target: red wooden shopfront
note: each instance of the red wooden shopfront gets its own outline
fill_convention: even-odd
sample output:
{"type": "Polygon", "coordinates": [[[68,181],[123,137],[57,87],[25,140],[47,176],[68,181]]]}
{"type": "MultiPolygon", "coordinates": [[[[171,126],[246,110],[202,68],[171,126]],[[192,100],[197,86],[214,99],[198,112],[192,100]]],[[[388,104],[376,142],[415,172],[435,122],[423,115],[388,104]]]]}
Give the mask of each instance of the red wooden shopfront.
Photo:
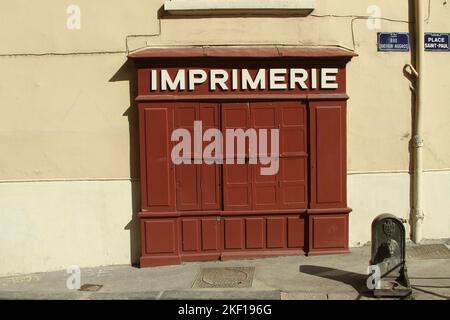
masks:
{"type": "MultiPolygon", "coordinates": [[[[138,68],[138,95],[136,99],[139,109],[142,209],[139,214],[141,229],[141,266],[152,266],[179,263],[183,261],[245,258],[280,255],[341,253],[348,251],[348,217],[351,210],[347,207],[346,184],[346,65],[355,54],[342,49],[242,48],[192,48],[188,49],[147,49],[130,54],[138,68]],[[173,130],[182,128],[194,134],[194,121],[203,121],[202,133],[209,129],[279,129],[279,171],[273,175],[262,175],[260,170],[265,164],[253,164],[248,149],[243,154],[235,153],[240,163],[228,164],[197,162],[194,155],[190,164],[175,164],[171,158],[171,152],[176,142],[170,141],[173,130]]],[[[202,142],[203,149],[210,142],[202,142]]]]}

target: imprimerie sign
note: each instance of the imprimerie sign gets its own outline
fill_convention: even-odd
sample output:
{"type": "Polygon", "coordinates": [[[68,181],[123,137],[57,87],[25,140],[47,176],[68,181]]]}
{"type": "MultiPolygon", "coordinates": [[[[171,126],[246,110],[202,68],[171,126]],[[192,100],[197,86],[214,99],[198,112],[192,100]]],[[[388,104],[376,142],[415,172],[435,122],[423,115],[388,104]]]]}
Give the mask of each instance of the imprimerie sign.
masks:
{"type": "Polygon", "coordinates": [[[191,92],[196,91],[200,88],[206,89],[210,92],[219,91],[244,91],[267,90],[273,91],[278,90],[334,90],[339,89],[339,84],[337,79],[339,72],[339,68],[274,68],[250,70],[245,68],[241,69],[184,69],[180,68],[175,70],[161,69],[157,70],[153,69],[149,71],[149,88],[151,92],[180,91],[186,91],[191,92]]]}

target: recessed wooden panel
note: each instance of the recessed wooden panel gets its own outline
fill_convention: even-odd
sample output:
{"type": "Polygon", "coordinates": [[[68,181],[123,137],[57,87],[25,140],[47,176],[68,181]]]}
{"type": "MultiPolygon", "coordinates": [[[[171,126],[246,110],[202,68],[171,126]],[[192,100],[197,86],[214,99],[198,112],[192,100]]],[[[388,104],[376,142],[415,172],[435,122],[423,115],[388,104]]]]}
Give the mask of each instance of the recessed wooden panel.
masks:
{"type": "Polygon", "coordinates": [[[244,249],[244,231],[243,227],[244,222],[242,218],[229,218],[224,220],[224,237],[225,249],[244,249]]]}
{"type": "Polygon", "coordinates": [[[223,173],[224,181],[223,187],[224,197],[224,210],[247,210],[251,209],[251,168],[245,164],[223,164],[224,175],[223,173]]]}
{"type": "Polygon", "coordinates": [[[277,209],[279,206],[278,177],[278,173],[274,175],[262,175],[261,172],[263,165],[259,164],[252,165],[253,186],[252,190],[253,202],[253,208],[256,210],[273,209],[277,209]]]}
{"type": "Polygon", "coordinates": [[[188,129],[194,127],[194,122],[197,118],[197,109],[198,103],[182,103],[178,105],[174,105],[174,124],[175,128],[184,128],[188,129]]]}
{"type": "Polygon", "coordinates": [[[257,129],[257,130],[262,129],[271,129],[278,128],[278,112],[276,103],[262,102],[254,102],[250,103],[251,127],[257,129]]]}
{"type": "MultiPolygon", "coordinates": [[[[194,154],[194,123],[198,116],[198,103],[188,102],[190,103],[180,103],[172,105],[174,116],[174,129],[183,129],[187,130],[190,134],[190,147],[189,154],[185,154],[177,155],[178,156],[185,157],[180,160],[187,160],[192,161],[194,154]]],[[[174,144],[175,145],[181,142],[181,138],[180,141],[175,141],[174,144]]]]}
{"type": "Polygon", "coordinates": [[[150,108],[145,110],[145,135],[146,143],[145,147],[146,155],[145,159],[146,173],[145,182],[146,180],[147,202],[148,207],[171,207],[171,183],[172,185],[170,170],[170,153],[168,141],[170,137],[169,112],[168,108],[150,108]]]}
{"type": "Polygon", "coordinates": [[[332,203],[341,201],[341,177],[342,159],[341,138],[342,131],[341,129],[342,123],[340,106],[336,107],[318,107],[316,110],[316,121],[318,127],[317,134],[317,153],[318,157],[317,170],[317,189],[321,191],[317,195],[317,199],[318,203],[332,203]]]}
{"type": "Polygon", "coordinates": [[[311,203],[312,208],[346,208],[346,127],[345,106],[345,102],[316,102],[312,103],[311,112],[312,133],[311,154],[311,176],[312,180],[311,203]]]}
{"type": "Polygon", "coordinates": [[[175,129],[185,129],[189,131],[190,135],[190,142],[191,150],[188,150],[189,154],[179,155],[184,157],[183,160],[189,162],[176,165],[175,170],[176,189],[177,209],[180,210],[200,210],[200,194],[198,176],[198,168],[193,162],[193,153],[194,122],[197,118],[198,108],[198,103],[192,102],[174,106],[174,125],[175,129]]]}
{"type": "Polygon", "coordinates": [[[290,126],[294,127],[301,126],[305,125],[306,121],[305,110],[304,105],[300,105],[300,107],[298,103],[293,104],[295,105],[288,106],[286,105],[282,107],[281,118],[281,122],[282,126],[286,126],[286,127],[290,126]]]}
{"type": "Polygon", "coordinates": [[[307,207],[307,157],[287,157],[281,159],[280,164],[280,175],[279,173],[281,205],[284,208],[289,208],[298,209],[307,207]]]}
{"type": "MultiPolygon", "coordinates": [[[[251,210],[251,169],[245,160],[247,150],[241,151],[238,155],[237,141],[235,140],[233,153],[229,155],[226,154],[227,144],[227,139],[224,139],[224,152],[226,164],[223,165],[223,188],[224,210],[251,210]],[[238,159],[242,159],[244,163],[238,164],[238,159]],[[233,164],[229,163],[231,157],[233,164]]],[[[250,119],[249,116],[249,108],[248,103],[226,103],[222,105],[222,132],[226,132],[227,129],[239,129],[246,130],[249,126],[250,119]]]]}
{"type": "MultiPolygon", "coordinates": [[[[201,196],[200,198],[202,210],[217,210],[221,208],[222,191],[221,190],[221,172],[219,164],[209,164],[204,161],[213,161],[210,159],[203,159],[203,163],[199,165],[200,169],[200,188],[201,196]]],[[[219,116],[220,109],[218,103],[200,103],[199,106],[198,118],[202,123],[203,134],[210,129],[220,129],[219,116]]],[[[209,140],[208,141],[203,142],[203,151],[205,150],[206,146],[210,144],[209,140]]],[[[214,151],[220,153],[219,149],[214,151]]],[[[212,156],[216,156],[215,152],[212,156]]]]}
{"type": "Polygon", "coordinates": [[[171,146],[170,141],[170,137],[173,127],[173,110],[169,104],[163,103],[139,103],[139,127],[141,144],[140,165],[141,188],[142,210],[157,212],[175,210],[175,191],[174,168],[170,159],[171,146]]]}
{"type": "Polygon", "coordinates": [[[246,249],[260,249],[264,248],[264,218],[246,218],[246,249]]]}
{"type": "Polygon", "coordinates": [[[306,109],[304,104],[300,103],[280,103],[279,114],[280,112],[280,154],[283,156],[293,156],[304,155],[307,151],[306,126],[306,109]]]}
{"type": "Polygon", "coordinates": [[[282,248],[286,247],[286,220],[284,217],[276,218],[267,218],[267,248],[282,248]]]}
{"type": "Polygon", "coordinates": [[[201,181],[200,179],[201,187],[200,185],[201,193],[201,206],[203,210],[216,210],[220,209],[221,203],[220,177],[220,165],[216,165],[200,164],[201,172],[201,181]]]}
{"type": "Polygon", "coordinates": [[[270,166],[270,164],[263,164],[260,162],[269,162],[272,151],[272,143],[279,143],[271,140],[271,130],[278,130],[278,110],[279,104],[271,102],[250,102],[251,125],[258,133],[258,150],[257,154],[250,158],[250,165],[252,168],[252,205],[254,210],[277,209],[278,205],[278,183],[277,179],[278,173],[271,175],[263,175],[261,170],[270,166]],[[265,133],[265,138],[262,134],[262,129],[265,133]]]}
{"type": "Polygon", "coordinates": [[[275,209],[278,207],[277,194],[277,186],[276,181],[274,184],[264,183],[255,184],[254,191],[254,208],[258,210],[265,209],[275,209]]]}
{"type": "Polygon", "coordinates": [[[199,106],[199,120],[203,122],[202,123],[203,128],[218,128],[218,118],[219,120],[218,114],[219,108],[218,110],[218,106],[216,103],[210,104],[212,103],[201,103],[199,106]]]}
{"type": "Polygon", "coordinates": [[[196,219],[183,219],[181,223],[182,227],[182,247],[183,251],[200,251],[200,220],[196,219]]]}
{"type": "Polygon", "coordinates": [[[176,235],[177,231],[176,224],[176,219],[152,220],[144,221],[145,245],[146,253],[150,254],[175,253],[177,252],[176,245],[176,235]]]}
{"type": "Polygon", "coordinates": [[[314,249],[329,249],[346,248],[348,244],[347,238],[347,234],[348,222],[347,215],[333,216],[324,215],[322,216],[317,216],[311,217],[312,221],[313,242],[312,247],[314,249]]]}
{"type": "Polygon", "coordinates": [[[305,242],[305,228],[304,219],[299,217],[289,217],[287,218],[288,228],[288,248],[304,248],[305,242]]]}
{"type": "Polygon", "coordinates": [[[200,200],[201,194],[199,188],[199,183],[198,178],[200,169],[198,165],[194,164],[180,164],[176,166],[176,184],[177,206],[178,210],[197,210],[201,209],[201,205],[200,200]]]}
{"type": "Polygon", "coordinates": [[[202,250],[208,251],[209,250],[219,250],[219,225],[220,221],[216,218],[212,218],[210,219],[202,219],[201,222],[202,245],[202,250]]]}
{"type": "MultiPolygon", "coordinates": [[[[219,105],[216,103],[199,103],[199,109],[198,113],[199,115],[197,120],[202,122],[202,134],[204,134],[207,130],[212,129],[220,129],[219,115],[220,111],[219,105]]],[[[209,145],[212,141],[203,141],[203,151],[209,145]]],[[[214,150],[217,152],[218,150],[214,150]]],[[[212,155],[215,156],[215,154],[212,155]]]]}
{"type": "Polygon", "coordinates": [[[251,128],[255,129],[258,134],[258,138],[257,153],[259,159],[263,158],[265,160],[272,155],[272,145],[280,142],[272,141],[272,130],[279,130],[279,103],[273,102],[251,102],[250,105],[250,113],[251,121],[250,119],[251,128]],[[265,146],[265,150],[261,149],[264,144],[265,146]]]}
{"type": "Polygon", "coordinates": [[[222,105],[222,119],[224,128],[245,128],[249,127],[249,119],[248,115],[249,115],[248,103],[226,103],[222,105]]]}
{"type": "Polygon", "coordinates": [[[228,146],[231,142],[227,137],[226,130],[234,130],[238,129],[246,131],[251,126],[249,104],[247,103],[223,103],[222,106],[222,131],[224,135],[224,154],[226,158],[230,157],[235,158],[242,158],[248,156],[248,139],[246,139],[245,146],[244,150],[239,150],[238,146],[239,144],[237,138],[234,138],[234,148],[228,146]],[[230,151],[226,151],[229,147],[230,151]],[[231,152],[232,154],[226,155],[231,152]]]}

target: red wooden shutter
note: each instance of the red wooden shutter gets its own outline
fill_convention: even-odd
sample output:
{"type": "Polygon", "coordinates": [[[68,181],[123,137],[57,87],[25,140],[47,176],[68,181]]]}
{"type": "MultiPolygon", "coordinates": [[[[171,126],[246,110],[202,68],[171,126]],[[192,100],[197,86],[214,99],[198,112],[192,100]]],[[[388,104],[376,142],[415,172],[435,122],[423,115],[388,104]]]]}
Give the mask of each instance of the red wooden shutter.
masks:
{"type": "Polygon", "coordinates": [[[279,176],[280,198],[280,208],[286,208],[302,209],[307,207],[307,149],[307,117],[305,104],[297,102],[284,102],[279,104],[280,142],[280,169],[279,176]]]}
{"type": "MultiPolygon", "coordinates": [[[[221,206],[221,192],[220,187],[221,183],[220,170],[220,164],[207,164],[203,161],[200,172],[201,202],[201,206],[203,210],[218,210],[221,206]]],[[[199,107],[199,118],[202,122],[204,132],[209,129],[214,128],[219,129],[219,108],[218,104],[210,103],[201,103],[199,107]]],[[[205,148],[210,142],[203,142],[203,151],[205,148]]]]}
{"type": "Polygon", "coordinates": [[[183,103],[174,106],[174,126],[176,129],[180,128],[187,129],[191,135],[191,155],[189,158],[190,164],[180,164],[175,166],[176,184],[176,188],[177,210],[201,210],[201,204],[200,183],[199,179],[200,171],[198,165],[193,164],[194,132],[194,122],[197,118],[198,108],[198,103],[183,103]]]}
{"type": "Polygon", "coordinates": [[[277,209],[279,201],[278,182],[278,172],[274,175],[261,175],[261,167],[267,167],[270,165],[261,165],[260,161],[262,157],[266,158],[270,156],[272,150],[270,149],[271,143],[271,129],[278,129],[278,107],[276,103],[260,102],[250,104],[251,120],[251,124],[252,128],[256,129],[258,133],[258,150],[257,164],[250,164],[252,169],[253,185],[252,191],[253,207],[255,210],[270,209],[277,209]],[[259,147],[259,140],[261,137],[259,134],[260,129],[267,129],[267,151],[263,156],[259,147]]]}
{"type": "Polygon", "coordinates": [[[140,116],[140,132],[142,141],[144,141],[145,150],[141,151],[141,172],[143,204],[143,209],[153,211],[165,211],[174,209],[174,182],[173,167],[171,163],[170,156],[171,151],[169,143],[173,125],[171,108],[163,104],[140,104],[139,109],[143,116],[140,116]]]}
{"type": "MultiPolygon", "coordinates": [[[[224,210],[251,210],[251,168],[246,164],[236,164],[237,159],[245,160],[246,154],[234,155],[234,164],[226,164],[226,158],[223,167],[223,186],[224,210]]],[[[246,130],[249,126],[250,119],[249,114],[249,107],[248,103],[226,103],[222,105],[222,131],[224,134],[224,141],[226,136],[226,129],[241,129],[246,130]]],[[[224,146],[224,155],[226,152],[226,140],[224,146]]]]}
{"type": "Polygon", "coordinates": [[[311,104],[311,175],[311,208],[346,208],[346,106],[346,102],[315,102],[311,104]]]}

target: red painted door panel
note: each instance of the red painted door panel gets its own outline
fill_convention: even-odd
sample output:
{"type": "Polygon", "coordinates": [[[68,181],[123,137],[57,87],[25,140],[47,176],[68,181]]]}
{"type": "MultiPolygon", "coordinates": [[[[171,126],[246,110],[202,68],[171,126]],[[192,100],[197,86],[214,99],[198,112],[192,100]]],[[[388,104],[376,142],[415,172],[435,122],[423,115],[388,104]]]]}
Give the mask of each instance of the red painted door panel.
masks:
{"type": "Polygon", "coordinates": [[[195,140],[199,141],[203,141],[202,137],[204,132],[208,129],[215,128],[219,128],[219,108],[217,104],[205,103],[199,103],[180,103],[174,107],[174,116],[175,128],[181,128],[189,131],[191,139],[190,143],[191,149],[190,155],[187,160],[191,163],[176,165],[177,209],[182,211],[203,210],[216,210],[220,209],[221,203],[220,178],[220,165],[214,164],[207,164],[202,160],[203,150],[209,142],[199,142],[200,149],[195,152],[195,140]],[[194,125],[195,121],[201,121],[202,125],[202,130],[199,137],[195,137],[194,125]]]}
{"type": "Polygon", "coordinates": [[[200,250],[200,226],[201,220],[197,219],[184,219],[181,221],[182,247],[183,252],[195,251],[196,252],[200,250]]]}
{"type": "Polygon", "coordinates": [[[348,215],[344,214],[345,215],[326,215],[310,216],[310,235],[309,233],[310,250],[317,251],[324,251],[340,250],[344,251],[348,250],[348,215]]]}
{"type": "Polygon", "coordinates": [[[244,225],[244,220],[241,218],[226,218],[223,220],[224,226],[224,249],[244,249],[244,240],[245,236],[244,225]]]}
{"type": "Polygon", "coordinates": [[[141,174],[143,183],[142,188],[142,194],[143,200],[142,206],[144,210],[159,211],[174,210],[174,198],[175,192],[174,183],[173,166],[170,160],[170,155],[171,149],[169,143],[173,125],[171,108],[169,106],[158,104],[142,104],[140,107],[141,118],[140,131],[141,138],[144,142],[144,149],[141,153],[141,174]]]}
{"type": "MultiPolygon", "coordinates": [[[[252,168],[247,164],[248,156],[246,153],[247,148],[238,152],[237,144],[235,139],[234,151],[231,155],[227,155],[225,151],[225,162],[223,166],[223,188],[224,210],[251,210],[252,206],[252,188],[251,190],[252,168]],[[231,159],[233,164],[228,163],[231,159]],[[237,162],[242,162],[241,164],[237,162]]],[[[225,138],[227,129],[240,129],[245,130],[250,126],[249,107],[248,103],[227,103],[222,105],[222,132],[224,132],[224,151],[227,149],[227,143],[225,138]]]]}
{"type": "Polygon", "coordinates": [[[311,160],[311,176],[312,180],[311,201],[311,208],[346,208],[346,119],[345,102],[317,102],[311,104],[311,123],[312,127],[311,160]]]}
{"type": "Polygon", "coordinates": [[[180,210],[201,210],[201,195],[199,183],[198,178],[199,172],[199,166],[194,164],[180,164],[176,166],[176,180],[177,208],[180,210]]]}
{"type": "MultiPolygon", "coordinates": [[[[201,208],[204,210],[219,210],[221,207],[221,175],[220,164],[211,164],[205,163],[205,157],[203,163],[200,167],[201,208]]],[[[219,115],[220,111],[218,104],[212,103],[201,103],[199,106],[199,120],[202,121],[203,132],[209,129],[220,129],[219,115]]],[[[215,141],[204,141],[202,150],[206,150],[207,145],[215,141]]],[[[219,155],[221,150],[215,150],[214,156],[219,155]]]]}
{"type": "Polygon", "coordinates": [[[307,207],[308,202],[307,173],[308,168],[307,153],[307,120],[306,107],[304,103],[296,102],[285,102],[280,104],[279,111],[280,145],[280,165],[279,178],[280,208],[302,209],[307,207]]]}
{"type": "MultiPolygon", "coordinates": [[[[278,173],[273,175],[262,175],[260,170],[264,167],[268,167],[268,164],[261,164],[261,161],[265,163],[270,163],[269,158],[272,152],[271,148],[272,144],[271,137],[271,130],[278,129],[278,107],[277,103],[259,102],[250,104],[251,124],[252,128],[256,129],[258,133],[264,130],[266,131],[266,139],[263,139],[261,134],[258,135],[258,151],[256,159],[254,159],[257,164],[249,163],[253,170],[252,171],[252,181],[253,209],[257,210],[272,209],[277,209],[279,206],[278,173]],[[262,150],[261,146],[265,144],[266,146],[266,150],[262,150]]],[[[254,157],[250,157],[252,160],[254,157]]]]}
{"type": "MultiPolygon", "coordinates": [[[[225,210],[246,210],[303,209],[307,207],[308,192],[307,187],[307,134],[306,107],[304,103],[296,102],[255,102],[249,104],[245,103],[223,104],[222,109],[222,125],[223,129],[234,128],[244,129],[253,128],[258,133],[257,154],[245,154],[247,165],[224,165],[224,204],[225,210]],[[268,158],[272,153],[271,130],[279,129],[279,151],[278,172],[273,175],[262,175],[261,168],[271,166],[268,158]],[[266,143],[266,150],[261,149],[261,137],[260,130],[265,129],[267,134],[266,143]],[[260,164],[262,159],[265,164],[260,164]]],[[[236,159],[244,157],[239,153],[236,159]]],[[[248,150],[248,142],[245,149],[248,150]]]]}
{"type": "Polygon", "coordinates": [[[201,188],[201,208],[204,210],[219,210],[221,207],[221,200],[220,183],[221,185],[220,169],[219,165],[211,165],[203,164],[200,171],[201,177],[201,182],[200,180],[201,188]]]}
{"type": "Polygon", "coordinates": [[[144,245],[145,246],[144,251],[148,254],[174,254],[178,253],[177,240],[178,242],[177,222],[173,219],[151,219],[153,220],[142,221],[142,232],[146,235],[144,245]]]}
{"type": "Polygon", "coordinates": [[[300,209],[307,208],[308,201],[307,192],[307,157],[287,157],[285,158],[281,158],[280,163],[279,183],[280,185],[279,191],[280,195],[280,207],[285,208],[300,209]]]}
{"type": "Polygon", "coordinates": [[[214,218],[206,218],[201,220],[201,226],[202,234],[201,232],[202,246],[202,251],[218,251],[220,248],[220,219],[214,218]]]}
{"type": "Polygon", "coordinates": [[[246,231],[245,233],[246,237],[246,249],[265,249],[265,239],[264,235],[265,235],[264,229],[265,219],[260,217],[250,218],[245,219],[246,231]]]}
{"type": "Polygon", "coordinates": [[[283,217],[273,217],[267,219],[267,248],[285,248],[287,239],[286,226],[286,219],[283,217]]]}
{"type": "Polygon", "coordinates": [[[305,223],[303,218],[299,217],[288,217],[287,220],[288,228],[287,226],[288,232],[288,243],[287,241],[288,248],[303,248],[305,243],[305,223]]]}
{"type": "Polygon", "coordinates": [[[201,203],[200,184],[198,180],[199,172],[199,168],[194,162],[193,154],[194,138],[194,123],[197,119],[198,107],[198,103],[184,103],[179,105],[174,105],[174,125],[175,129],[185,129],[189,131],[191,139],[190,138],[191,151],[189,156],[181,155],[184,156],[183,160],[187,160],[191,164],[180,164],[175,166],[176,186],[176,190],[177,210],[201,210],[201,203]]]}

